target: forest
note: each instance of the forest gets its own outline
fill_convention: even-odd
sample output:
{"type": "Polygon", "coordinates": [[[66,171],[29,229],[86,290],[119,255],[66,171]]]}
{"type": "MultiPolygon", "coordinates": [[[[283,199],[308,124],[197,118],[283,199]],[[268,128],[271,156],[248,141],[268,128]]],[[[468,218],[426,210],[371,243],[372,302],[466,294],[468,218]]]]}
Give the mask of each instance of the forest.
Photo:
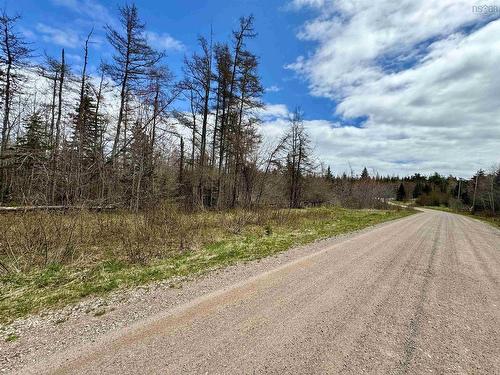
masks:
{"type": "Polygon", "coordinates": [[[66,62],[64,48],[58,56],[44,55],[41,63],[32,63],[37,53],[16,27],[19,17],[3,13],[0,19],[2,34],[0,42],[0,87],[2,123],[0,158],[0,206],[83,207],[94,209],[127,209],[136,211],[154,207],[160,202],[168,201],[188,210],[270,206],[294,208],[324,204],[334,204],[357,208],[383,207],[385,199],[396,197],[400,200],[414,198],[422,205],[447,205],[495,214],[499,201],[499,168],[488,173],[481,170],[469,180],[441,176],[381,177],[364,169],[359,175],[352,171],[336,176],[316,158],[302,120],[303,115],[299,107],[290,115],[288,130],[273,144],[263,142],[259,133],[259,114],[264,105],[261,99],[264,91],[259,75],[259,58],[247,46],[247,42],[257,36],[252,16],[242,17],[228,41],[214,41],[212,36],[198,38],[198,50],[185,58],[182,77],[174,77],[168,67],[165,53],[150,46],[137,8],[134,4],[118,7],[119,28],[104,25],[108,42],[113,52],[112,59],[101,63],[98,74],[88,74],[88,63],[93,34],[91,29],[82,48],[82,69],[77,72],[66,62]]]}
{"type": "Polygon", "coordinates": [[[287,204],[296,208],[301,205],[304,176],[314,174],[308,140],[303,128],[299,109],[290,120],[290,131],[267,153],[262,149],[258,129],[263,90],[258,73],[259,58],[247,48],[247,41],[257,36],[252,16],[241,18],[229,41],[219,42],[200,36],[198,40],[198,51],[185,58],[182,78],[175,78],[166,64],[164,52],[153,49],[146,39],[146,30],[135,5],[125,5],[119,8],[120,28],[105,26],[107,40],[113,51],[112,59],[101,64],[98,75],[88,75],[89,46],[94,32],[90,30],[83,49],[81,72],[75,72],[66,62],[64,48],[59,57],[47,56],[41,64],[32,64],[30,59],[34,52],[16,29],[17,18],[4,13],[1,18],[2,36],[1,42],[2,122],[0,199],[1,205],[20,206],[74,206],[98,208],[124,208],[138,211],[167,199],[177,203],[186,209],[250,207],[276,201],[275,196],[286,196],[287,204]]]}
{"type": "Polygon", "coordinates": [[[467,211],[474,214],[480,214],[492,216],[498,215],[498,210],[500,203],[500,167],[493,167],[490,172],[480,169],[475,175],[468,179],[457,178],[451,175],[447,177],[442,176],[437,173],[427,177],[416,174],[410,177],[403,178],[396,193],[396,198],[401,201],[411,199],[415,199],[415,203],[420,206],[442,206],[461,211],[467,211]]]}

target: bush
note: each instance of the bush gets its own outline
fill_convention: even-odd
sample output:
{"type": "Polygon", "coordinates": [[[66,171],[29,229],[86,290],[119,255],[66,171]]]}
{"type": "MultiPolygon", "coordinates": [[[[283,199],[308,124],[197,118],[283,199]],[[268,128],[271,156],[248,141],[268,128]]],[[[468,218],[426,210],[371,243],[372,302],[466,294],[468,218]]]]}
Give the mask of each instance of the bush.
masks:
{"type": "Polygon", "coordinates": [[[449,204],[449,198],[450,198],[448,194],[438,191],[433,190],[429,193],[423,194],[417,198],[416,203],[417,205],[422,206],[443,206],[441,205],[448,206],[449,204]]]}
{"type": "Polygon", "coordinates": [[[125,211],[103,212],[80,211],[11,213],[0,216],[0,227],[5,228],[4,234],[0,239],[0,273],[25,272],[44,269],[52,264],[91,267],[103,261],[111,259],[129,264],[145,264],[158,259],[178,255],[187,251],[195,251],[207,243],[215,242],[231,236],[238,236],[252,230],[270,235],[274,226],[293,225],[293,214],[288,210],[267,209],[194,212],[184,212],[171,204],[164,204],[147,211],[135,213],[125,211]]]}

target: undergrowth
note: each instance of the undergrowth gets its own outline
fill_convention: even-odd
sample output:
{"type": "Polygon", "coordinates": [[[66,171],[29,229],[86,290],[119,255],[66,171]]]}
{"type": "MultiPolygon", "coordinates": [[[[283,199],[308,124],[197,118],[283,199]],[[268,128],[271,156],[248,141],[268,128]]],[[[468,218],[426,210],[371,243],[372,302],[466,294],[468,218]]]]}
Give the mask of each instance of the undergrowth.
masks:
{"type": "Polygon", "coordinates": [[[59,307],[76,302],[88,296],[102,295],[119,288],[131,287],[174,277],[191,275],[238,262],[262,258],[298,245],[356,230],[378,223],[409,215],[412,211],[398,210],[351,210],[335,207],[326,207],[295,210],[269,210],[187,213],[181,213],[172,207],[164,206],[152,212],[135,214],[126,212],[108,213],[75,212],[71,213],[30,213],[0,216],[0,226],[6,229],[0,241],[0,259],[4,269],[0,276],[0,323],[5,324],[17,318],[48,308],[59,307]]]}

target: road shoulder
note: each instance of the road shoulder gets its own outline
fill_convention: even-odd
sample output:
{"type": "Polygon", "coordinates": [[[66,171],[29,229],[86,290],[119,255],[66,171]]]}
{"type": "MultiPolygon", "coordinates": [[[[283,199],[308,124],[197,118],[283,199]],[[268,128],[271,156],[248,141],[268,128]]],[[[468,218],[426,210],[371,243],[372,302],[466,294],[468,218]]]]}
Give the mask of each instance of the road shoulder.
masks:
{"type": "Polygon", "coordinates": [[[378,228],[411,219],[414,215],[382,223],[356,231],[291,249],[266,258],[248,262],[243,262],[224,268],[211,271],[201,275],[188,278],[169,280],[127,290],[120,290],[105,297],[88,299],[75,305],[21,319],[8,326],[2,336],[16,335],[16,339],[10,342],[0,340],[0,371],[5,372],[20,368],[70,347],[94,342],[103,336],[119,329],[182,305],[204,295],[230,286],[241,281],[278,268],[288,263],[323,250],[331,246],[356,237],[378,228]],[[89,310],[95,313],[89,314],[89,310]]]}

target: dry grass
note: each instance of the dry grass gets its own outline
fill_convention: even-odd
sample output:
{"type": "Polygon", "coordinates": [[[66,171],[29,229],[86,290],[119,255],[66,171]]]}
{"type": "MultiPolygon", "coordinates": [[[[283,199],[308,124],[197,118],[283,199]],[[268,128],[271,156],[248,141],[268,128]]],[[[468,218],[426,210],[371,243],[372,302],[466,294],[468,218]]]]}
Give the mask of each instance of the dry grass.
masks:
{"type": "Polygon", "coordinates": [[[270,210],[182,213],[174,207],[166,205],[145,213],[115,212],[107,213],[85,212],[48,213],[36,212],[0,216],[0,227],[6,229],[0,241],[0,262],[4,265],[0,275],[0,322],[8,322],[15,318],[47,308],[73,303],[86,296],[106,293],[117,288],[138,285],[175,276],[184,276],[231,264],[238,261],[261,258],[297,245],[362,228],[381,222],[408,215],[409,211],[351,210],[336,208],[321,208],[294,210],[270,210]]]}
{"type": "MultiPolygon", "coordinates": [[[[296,213],[288,210],[257,210],[253,211],[239,210],[219,212],[184,213],[171,206],[162,206],[155,210],[142,213],[119,212],[101,213],[81,211],[77,212],[35,212],[0,215],[0,222],[4,235],[0,241],[0,260],[6,272],[26,272],[43,269],[53,264],[79,266],[91,266],[107,259],[113,259],[132,264],[145,264],[153,260],[199,249],[207,243],[218,241],[232,235],[239,235],[245,230],[267,225],[280,225],[291,224],[296,213]]],[[[312,212],[303,211],[300,216],[313,217],[312,212]]]]}
{"type": "Polygon", "coordinates": [[[495,227],[500,228],[500,216],[496,215],[497,216],[489,215],[486,213],[481,213],[481,212],[474,214],[467,210],[463,210],[455,209],[449,207],[443,206],[424,206],[425,208],[454,213],[480,220],[488,223],[495,227]]]}

